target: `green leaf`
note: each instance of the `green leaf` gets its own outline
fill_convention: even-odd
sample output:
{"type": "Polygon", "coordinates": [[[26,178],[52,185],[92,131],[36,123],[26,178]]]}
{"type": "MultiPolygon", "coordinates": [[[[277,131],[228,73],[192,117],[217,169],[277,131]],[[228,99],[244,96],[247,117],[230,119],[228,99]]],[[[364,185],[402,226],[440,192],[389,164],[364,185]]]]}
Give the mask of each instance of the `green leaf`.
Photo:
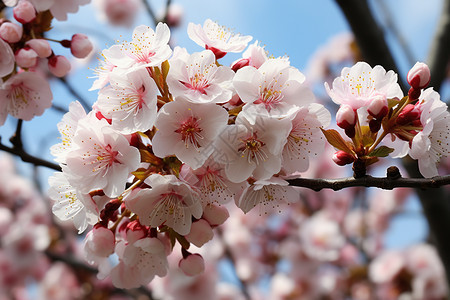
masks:
{"type": "Polygon", "coordinates": [[[321,128],[321,129],[329,144],[330,144],[334,147],[339,150],[341,150],[347,153],[352,154],[352,151],[347,144],[347,143],[342,137],[339,133],[339,132],[333,129],[331,129],[325,130],[321,128]]]}
{"type": "Polygon", "coordinates": [[[380,146],[380,147],[374,150],[370,153],[367,155],[370,157],[386,157],[395,150],[386,146],[380,146]]]}
{"type": "Polygon", "coordinates": [[[409,100],[409,98],[407,95],[400,100],[396,99],[397,98],[387,99],[389,108],[393,108],[398,105],[402,106],[405,102],[409,100]]]}

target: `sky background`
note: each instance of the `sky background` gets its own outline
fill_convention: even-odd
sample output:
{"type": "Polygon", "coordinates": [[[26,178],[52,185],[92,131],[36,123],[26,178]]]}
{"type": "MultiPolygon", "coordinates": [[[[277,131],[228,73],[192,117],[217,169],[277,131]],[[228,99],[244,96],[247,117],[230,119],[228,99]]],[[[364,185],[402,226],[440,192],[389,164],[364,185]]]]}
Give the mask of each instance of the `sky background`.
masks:
{"type": "MultiPolygon", "coordinates": [[[[204,0],[173,0],[184,8],[184,18],[180,27],[172,31],[173,44],[186,48],[190,53],[203,50],[188,38],[186,31],[188,22],[202,23],[208,18],[237,32],[246,35],[252,35],[254,39],[260,41],[274,57],[288,55],[292,65],[302,71],[306,69],[310,59],[318,49],[336,35],[350,31],[347,23],[335,2],[330,0],[307,1],[303,0],[280,0],[276,1],[250,0],[209,1],[204,0]]],[[[399,29],[410,49],[415,61],[410,63],[406,60],[404,54],[388,28],[385,29],[387,39],[400,68],[400,77],[405,77],[408,70],[416,61],[425,61],[442,4],[442,0],[398,0],[394,1],[380,0],[369,1],[379,22],[385,27],[386,21],[380,3],[385,3],[394,23],[399,29]]],[[[79,32],[89,35],[96,45],[96,53],[114,44],[114,40],[131,39],[132,30],[136,25],[145,24],[154,27],[150,18],[143,9],[132,28],[111,27],[98,20],[97,13],[91,4],[81,8],[79,14],[69,15],[69,22],[54,22],[54,29],[49,34],[49,38],[62,39],[70,39],[72,34],[79,32]]],[[[62,114],[49,109],[44,115],[24,124],[24,142],[27,150],[34,155],[50,160],[49,147],[58,142],[57,122],[61,119],[62,114]]],[[[426,234],[425,222],[420,216],[420,207],[414,198],[407,204],[407,210],[413,212],[406,217],[397,218],[393,223],[386,241],[390,247],[401,247],[421,240],[426,234]]],[[[95,59],[88,62],[75,61],[74,72],[66,79],[90,104],[96,100],[97,91],[88,91],[94,79],[90,78],[97,63],[95,59]]],[[[69,103],[76,99],[58,82],[53,82],[54,103],[67,108],[69,103]]],[[[13,133],[17,121],[9,117],[6,124],[0,128],[0,135],[4,143],[13,133]]],[[[156,12],[161,11],[166,1],[150,1],[156,12]]],[[[39,171],[46,189],[46,179],[52,172],[41,167],[39,171]]],[[[228,54],[222,63],[229,63],[239,58],[240,54],[228,54]]],[[[30,175],[30,167],[21,165],[19,170],[30,175]]],[[[65,54],[66,50],[54,46],[56,54],[65,54]]]]}

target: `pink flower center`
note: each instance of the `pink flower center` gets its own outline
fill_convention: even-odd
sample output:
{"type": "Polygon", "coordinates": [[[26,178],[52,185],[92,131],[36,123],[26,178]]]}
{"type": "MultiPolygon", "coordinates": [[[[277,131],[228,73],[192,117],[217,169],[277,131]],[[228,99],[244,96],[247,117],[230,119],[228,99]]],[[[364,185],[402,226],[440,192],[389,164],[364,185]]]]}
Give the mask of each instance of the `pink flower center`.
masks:
{"type": "Polygon", "coordinates": [[[265,107],[269,112],[283,101],[284,96],[282,93],[282,85],[279,85],[280,89],[279,90],[275,89],[275,83],[278,81],[274,79],[274,83],[269,83],[268,87],[264,87],[264,89],[259,98],[253,103],[258,104],[262,103],[266,106],[265,107]]]}
{"type": "Polygon", "coordinates": [[[205,89],[209,87],[208,81],[202,73],[197,73],[192,77],[190,77],[190,82],[185,82],[179,81],[189,89],[195,90],[205,95],[207,94],[205,90],[205,89]]]}
{"type": "Polygon", "coordinates": [[[243,158],[246,157],[248,162],[250,163],[254,162],[258,165],[259,163],[264,161],[268,159],[268,157],[263,148],[265,145],[265,143],[257,139],[257,134],[253,132],[252,136],[244,140],[241,140],[242,144],[240,148],[238,148],[238,150],[243,158]]]}
{"type": "Polygon", "coordinates": [[[151,51],[150,52],[149,46],[145,45],[139,44],[132,42],[123,48],[128,56],[134,60],[138,63],[142,63],[147,64],[152,62],[152,58],[155,54],[155,52],[151,51]]]}
{"type": "Polygon", "coordinates": [[[181,134],[181,138],[185,143],[187,149],[189,144],[191,144],[196,148],[200,147],[201,146],[199,142],[199,141],[203,139],[203,137],[200,133],[202,132],[202,128],[200,128],[199,121],[197,118],[191,116],[185,121],[180,124],[180,127],[174,132],[181,134]]]}

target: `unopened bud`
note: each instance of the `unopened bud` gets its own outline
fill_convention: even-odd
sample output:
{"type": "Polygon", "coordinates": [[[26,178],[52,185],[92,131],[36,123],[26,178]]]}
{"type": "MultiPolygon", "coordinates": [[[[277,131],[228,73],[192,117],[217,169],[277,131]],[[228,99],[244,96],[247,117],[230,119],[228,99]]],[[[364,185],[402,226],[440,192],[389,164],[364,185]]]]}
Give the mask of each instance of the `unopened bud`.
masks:
{"type": "Polygon", "coordinates": [[[421,93],[421,90],[420,89],[416,89],[412,87],[411,87],[408,92],[408,96],[411,102],[412,101],[417,100],[419,97],[421,93]]]}
{"type": "Polygon", "coordinates": [[[29,23],[35,19],[36,17],[36,11],[32,3],[28,1],[22,0],[14,7],[13,12],[14,18],[19,22],[23,24],[25,24],[29,23]]]}
{"type": "Polygon", "coordinates": [[[40,58],[45,58],[49,57],[52,53],[52,50],[50,45],[48,41],[43,39],[31,39],[24,44],[29,47],[35,51],[40,58]]]}
{"type": "Polygon", "coordinates": [[[372,132],[374,133],[379,131],[381,127],[382,123],[382,121],[378,119],[373,119],[369,121],[369,127],[371,131],[372,132]]]}
{"type": "Polygon", "coordinates": [[[204,272],[205,268],[204,260],[202,256],[199,254],[190,254],[185,258],[181,259],[179,263],[179,268],[188,276],[195,276],[200,274],[204,272]]]}
{"type": "Polygon", "coordinates": [[[341,150],[339,151],[338,151],[333,155],[332,160],[337,164],[341,166],[342,166],[353,163],[355,161],[355,157],[353,155],[341,150]]]}
{"type": "Polygon", "coordinates": [[[388,104],[386,96],[378,95],[370,102],[368,107],[367,110],[370,115],[377,119],[381,119],[388,114],[388,104]]]}
{"type": "Polygon", "coordinates": [[[167,25],[171,28],[179,26],[183,17],[184,13],[184,11],[183,6],[182,6],[178,4],[170,4],[167,11],[166,21],[167,25]]]}
{"type": "Polygon", "coordinates": [[[212,204],[208,204],[204,209],[202,218],[206,220],[211,226],[217,226],[222,224],[228,219],[229,215],[229,213],[225,206],[219,206],[212,204]]]}
{"type": "Polygon", "coordinates": [[[135,220],[130,222],[129,222],[126,227],[126,236],[127,242],[132,243],[147,236],[148,232],[148,229],[144,226],[139,223],[139,221],[135,220]]]}
{"type": "Polygon", "coordinates": [[[231,67],[231,69],[235,72],[240,69],[246,66],[249,66],[250,60],[246,58],[244,58],[235,62],[231,67]]]}
{"type": "Polygon", "coordinates": [[[100,226],[95,226],[87,235],[85,241],[85,248],[87,256],[92,255],[102,257],[107,257],[114,252],[115,244],[115,237],[113,232],[107,228],[100,226]]]}
{"type": "Polygon", "coordinates": [[[86,35],[78,33],[73,35],[71,41],[70,45],[71,53],[77,58],[84,58],[88,56],[92,51],[93,50],[93,46],[89,39],[86,35]]]}
{"type": "Polygon", "coordinates": [[[0,25],[0,37],[4,40],[9,43],[15,43],[21,40],[23,32],[23,30],[22,26],[14,23],[9,22],[5,22],[0,25]]]}
{"type": "Polygon", "coordinates": [[[414,105],[411,104],[407,104],[399,114],[396,120],[397,124],[402,126],[410,123],[420,118],[420,111],[418,107],[414,105]]]}
{"type": "Polygon", "coordinates": [[[188,241],[198,247],[202,247],[205,243],[212,239],[214,235],[211,227],[207,221],[203,219],[196,220],[198,221],[192,223],[191,229],[189,233],[185,237],[188,241]]]}
{"type": "Polygon", "coordinates": [[[342,104],[336,114],[336,121],[338,126],[344,129],[351,128],[355,126],[356,122],[356,113],[350,105],[348,105],[344,104],[343,106],[342,104]]]}
{"type": "Polygon", "coordinates": [[[71,67],[70,63],[66,57],[61,55],[56,55],[48,59],[48,64],[49,70],[54,76],[59,77],[64,77],[70,71],[71,67]]]}
{"type": "Polygon", "coordinates": [[[22,68],[29,68],[34,67],[37,63],[38,54],[32,49],[30,48],[22,48],[17,51],[15,55],[15,59],[18,66],[22,68]]]}
{"type": "Polygon", "coordinates": [[[207,50],[211,50],[214,54],[216,58],[216,60],[217,60],[223,57],[228,53],[226,52],[224,52],[218,49],[213,47],[209,47],[208,45],[205,45],[205,47],[207,50]]]}
{"type": "Polygon", "coordinates": [[[422,89],[428,86],[429,83],[431,78],[430,71],[429,67],[424,63],[418,62],[408,71],[407,78],[408,84],[409,84],[415,89],[422,89]]]}

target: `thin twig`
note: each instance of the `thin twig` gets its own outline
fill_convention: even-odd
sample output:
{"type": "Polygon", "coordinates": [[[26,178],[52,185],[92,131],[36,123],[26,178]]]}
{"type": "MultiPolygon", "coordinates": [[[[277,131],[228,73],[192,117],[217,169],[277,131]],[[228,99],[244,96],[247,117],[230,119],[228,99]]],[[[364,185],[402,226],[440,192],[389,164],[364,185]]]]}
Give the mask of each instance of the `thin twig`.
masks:
{"type": "Polygon", "coordinates": [[[142,1],[147,12],[151,18],[155,25],[159,22],[159,21],[154,12],[152,8],[148,2],[147,0],[142,0],[142,1]]]}

